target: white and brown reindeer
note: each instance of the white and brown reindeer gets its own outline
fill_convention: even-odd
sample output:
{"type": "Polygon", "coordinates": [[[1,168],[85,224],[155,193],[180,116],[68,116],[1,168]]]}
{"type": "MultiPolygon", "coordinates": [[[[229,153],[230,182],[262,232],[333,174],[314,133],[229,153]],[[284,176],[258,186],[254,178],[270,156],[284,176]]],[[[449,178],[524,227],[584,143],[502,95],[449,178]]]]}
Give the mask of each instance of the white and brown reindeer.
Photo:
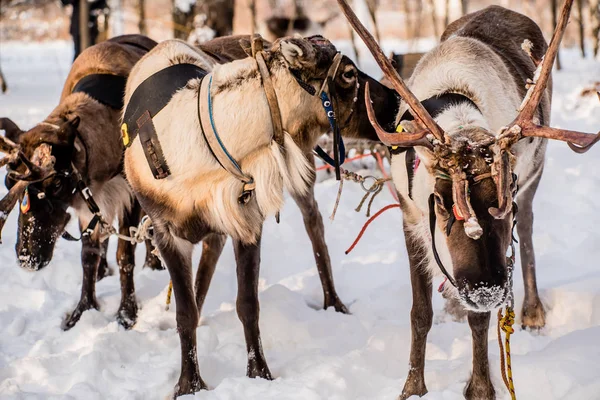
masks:
{"type": "MultiPolygon", "coordinates": [[[[10,191],[0,204],[0,232],[8,215],[17,202],[21,203],[18,224],[16,251],[20,266],[31,271],[41,270],[51,262],[57,239],[63,235],[70,216],[67,208],[72,207],[77,215],[82,233],[89,227],[94,233],[81,235],[83,279],[80,301],[64,323],[64,329],[72,328],[85,310],[99,308],[95,293],[95,282],[109,272],[105,257],[108,241],[100,242],[100,230],[89,225],[94,218],[85,199],[88,187],[107,222],[118,218],[120,234],[129,235],[129,226],[137,226],[141,216],[141,209],[123,175],[123,156],[124,148],[120,139],[120,116],[126,79],[133,65],[157,43],[142,35],[124,35],[87,48],[74,62],[63,89],[59,104],[46,119],[27,131],[23,131],[8,118],[0,118],[0,129],[6,131],[6,137],[0,137],[1,151],[9,155],[0,161],[0,166],[8,165],[6,184],[10,191]]],[[[121,286],[121,301],[117,316],[118,323],[129,329],[136,322],[137,308],[133,277],[135,244],[119,239],[117,254],[121,286]]],[[[147,252],[146,265],[154,269],[161,267],[157,258],[147,252]]]]}
{"type": "MultiPolygon", "coordinates": [[[[127,82],[124,117],[124,136],[132,144],[125,154],[125,167],[127,178],[140,202],[153,221],[155,242],[171,275],[176,301],[176,316],[181,345],[181,374],[175,390],[175,396],[198,391],[206,387],[200,376],[196,352],[196,329],[203,297],[196,302],[191,267],[191,255],[194,244],[205,240],[203,252],[216,247],[209,255],[212,270],[221,249],[224,235],[232,236],[237,265],[238,290],[237,311],[244,329],[248,355],[247,375],[272,379],[261,345],[259,330],[258,280],[262,226],[266,217],[277,213],[283,202],[284,186],[297,199],[309,200],[311,213],[318,212],[311,187],[315,177],[311,151],[319,136],[329,128],[329,121],[317,94],[325,80],[343,133],[376,136],[369,122],[364,104],[356,101],[357,94],[362,96],[367,82],[379,92],[375,99],[382,111],[378,116],[391,122],[399,100],[393,92],[357,70],[349,59],[338,56],[335,47],[323,37],[306,38],[286,38],[275,41],[268,51],[258,52],[256,58],[249,57],[220,65],[211,53],[176,40],[161,43],[135,66],[127,82]],[[188,80],[162,105],[151,113],[147,109],[155,107],[155,103],[140,100],[151,85],[168,86],[168,81],[160,84],[157,77],[172,68],[190,71],[190,64],[201,74],[188,80]],[[278,102],[282,135],[278,138],[277,118],[273,116],[269,98],[278,102]],[[266,89],[268,80],[272,84],[274,96],[268,96],[266,89]],[[232,172],[221,166],[235,164],[238,169],[232,172]],[[221,142],[221,148],[215,148],[216,138],[221,142]],[[337,71],[331,66],[340,61],[337,71]]],[[[322,238],[321,216],[305,215],[305,220],[317,220],[322,238]]],[[[203,279],[207,290],[212,271],[203,279]]]]}
{"type": "Polygon", "coordinates": [[[543,310],[536,290],[532,241],[532,200],[542,173],[547,139],[565,140],[574,151],[583,152],[590,148],[600,135],[549,128],[551,88],[547,88],[554,59],[567,22],[572,0],[566,0],[557,29],[548,47],[538,26],[525,16],[498,6],[492,6],[466,16],[451,24],[443,35],[441,43],[421,59],[407,85],[397,75],[377,44],[344,0],[337,0],[349,21],[362,38],[403,100],[397,116],[397,133],[390,133],[378,125],[367,94],[366,102],[380,139],[392,149],[392,175],[400,196],[406,245],[408,249],[413,297],[411,316],[412,336],[409,371],[400,399],[427,393],[424,377],[426,339],[432,324],[432,277],[443,273],[451,284],[446,289],[466,311],[473,338],[473,372],[464,392],[467,399],[494,399],[495,391],[490,379],[488,360],[488,331],[491,311],[512,298],[512,257],[505,256],[512,245],[513,219],[517,219],[525,279],[524,325],[534,327],[543,326],[543,310]],[[421,163],[418,169],[406,161],[408,152],[395,152],[400,148],[414,149],[421,163]]]}

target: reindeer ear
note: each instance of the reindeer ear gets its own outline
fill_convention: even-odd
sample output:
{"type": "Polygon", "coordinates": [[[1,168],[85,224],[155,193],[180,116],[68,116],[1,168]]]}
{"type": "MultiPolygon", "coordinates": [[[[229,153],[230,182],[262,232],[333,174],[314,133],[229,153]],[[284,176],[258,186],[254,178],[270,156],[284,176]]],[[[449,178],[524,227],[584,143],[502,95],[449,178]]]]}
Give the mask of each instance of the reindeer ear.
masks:
{"type": "Polygon", "coordinates": [[[282,55],[287,62],[291,68],[298,68],[302,67],[302,60],[305,55],[304,51],[298,44],[294,43],[294,39],[289,39],[287,40],[282,40],[280,43],[280,50],[282,55]]]}
{"type": "Polygon", "coordinates": [[[17,143],[21,134],[24,132],[9,118],[0,118],[0,130],[5,130],[5,137],[15,143],[17,143]]]}

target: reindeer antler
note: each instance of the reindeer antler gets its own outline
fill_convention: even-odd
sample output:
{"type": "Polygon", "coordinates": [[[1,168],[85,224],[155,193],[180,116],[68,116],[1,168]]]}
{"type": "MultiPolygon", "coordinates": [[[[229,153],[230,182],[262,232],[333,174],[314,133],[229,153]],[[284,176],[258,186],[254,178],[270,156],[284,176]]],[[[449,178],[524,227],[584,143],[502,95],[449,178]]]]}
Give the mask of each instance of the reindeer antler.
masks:
{"type": "Polygon", "coordinates": [[[513,122],[504,129],[503,133],[499,136],[500,140],[507,138],[515,141],[524,137],[539,137],[567,142],[572,150],[579,153],[584,153],[600,140],[600,132],[593,134],[541,126],[533,123],[533,117],[539,105],[546,87],[567,24],[572,6],[574,0],[565,0],[556,29],[541,63],[537,68],[534,75],[534,82],[530,87],[520,107],[518,115],[513,122]]]}
{"type": "Polygon", "coordinates": [[[368,118],[376,133],[381,142],[388,146],[410,147],[415,146],[424,146],[432,149],[434,145],[425,137],[430,133],[427,129],[416,133],[389,133],[381,126],[377,120],[370,96],[369,84],[367,81],[365,88],[365,99],[368,118]]]}
{"type": "MultiPolygon", "coordinates": [[[[408,105],[415,119],[435,137],[441,143],[445,143],[445,138],[443,130],[438,125],[416,97],[408,88],[380,47],[372,35],[359,20],[345,0],[338,0],[338,3],[347,19],[353,28],[362,39],[380,67],[386,76],[390,81],[393,87],[408,105]]],[[[368,93],[367,89],[364,96],[368,93]]],[[[369,106],[370,102],[368,102],[367,107],[369,106]]]]}

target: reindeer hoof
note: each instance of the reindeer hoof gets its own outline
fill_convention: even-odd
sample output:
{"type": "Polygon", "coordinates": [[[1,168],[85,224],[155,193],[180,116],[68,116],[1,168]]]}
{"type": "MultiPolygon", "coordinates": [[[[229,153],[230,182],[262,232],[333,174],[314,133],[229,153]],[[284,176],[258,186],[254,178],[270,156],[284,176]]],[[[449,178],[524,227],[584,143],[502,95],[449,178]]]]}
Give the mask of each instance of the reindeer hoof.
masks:
{"type": "Polygon", "coordinates": [[[545,311],[541,301],[538,301],[532,305],[528,305],[524,303],[522,313],[522,329],[539,330],[545,326],[545,311]]]}
{"type": "Polygon", "coordinates": [[[466,388],[464,393],[466,400],[495,400],[495,391],[492,384],[489,380],[485,381],[481,381],[475,382],[472,377],[466,388]]]}
{"type": "Polygon", "coordinates": [[[107,262],[105,258],[102,258],[98,267],[96,281],[99,281],[104,278],[113,275],[113,270],[109,267],[107,262]]]}
{"type": "Polygon", "coordinates": [[[405,400],[415,395],[420,397],[425,395],[428,391],[425,384],[423,376],[418,376],[415,370],[411,369],[408,376],[401,394],[398,398],[398,400],[405,400]],[[415,373],[412,372],[415,371],[415,373]]]}
{"type": "Polygon", "coordinates": [[[328,309],[329,307],[333,307],[336,311],[337,312],[345,314],[350,314],[349,310],[347,308],[341,300],[336,296],[331,297],[333,298],[327,299],[325,300],[324,305],[324,309],[328,309]]]}
{"type": "Polygon", "coordinates": [[[81,317],[83,313],[88,310],[93,309],[99,310],[99,306],[96,300],[92,299],[93,300],[80,300],[74,311],[69,315],[68,315],[66,319],[63,323],[62,330],[68,330],[75,326],[81,317]]]}
{"type": "Polygon", "coordinates": [[[180,378],[179,382],[175,387],[174,392],[173,399],[177,399],[180,396],[182,396],[196,393],[197,392],[208,389],[208,388],[201,378],[199,376],[191,380],[180,378]]]}
{"type": "Polygon", "coordinates": [[[145,263],[144,264],[144,268],[148,268],[152,270],[164,270],[165,268],[161,263],[159,258],[153,255],[146,257],[145,263]]]}
{"type": "Polygon", "coordinates": [[[268,366],[264,360],[261,361],[254,358],[248,360],[247,373],[248,378],[256,378],[258,377],[267,380],[274,380],[268,366]]]}
{"type": "Polygon", "coordinates": [[[124,303],[121,303],[117,315],[117,320],[120,325],[127,330],[131,329],[135,324],[137,320],[137,313],[138,309],[137,304],[135,300],[124,303]]]}

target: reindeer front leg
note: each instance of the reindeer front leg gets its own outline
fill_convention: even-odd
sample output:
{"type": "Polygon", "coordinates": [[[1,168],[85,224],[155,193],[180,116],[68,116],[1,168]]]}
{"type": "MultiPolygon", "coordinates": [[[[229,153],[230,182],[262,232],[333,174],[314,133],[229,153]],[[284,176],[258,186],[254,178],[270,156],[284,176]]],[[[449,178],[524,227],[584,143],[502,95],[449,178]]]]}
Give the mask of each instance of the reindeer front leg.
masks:
{"type": "Polygon", "coordinates": [[[488,357],[488,333],[490,317],[490,312],[481,313],[477,312],[469,311],[467,317],[472,333],[473,349],[473,372],[465,390],[465,396],[467,400],[491,400],[495,399],[495,391],[490,379],[490,375],[488,357]]]}
{"type": "Polygon", "coordinates": [[[259,314],[258,283],[260,264],[260,236],[256,244],[252,245],[243,244],[240,240],[234,240],[234,249],[237,265],[238,295],[236,305],[238,316],[243,325],[248,357],[247,372],[247,376],[252,378],[260,377],[264,379],[273,380],[263,353],[259,328],[259,314]]]}
{"type": "Polygon", "coordinates": [[[520,192],[517,197],[518,212],[517,215],[517,231],[519,238],[520,254],[524,285],[524,299],[522,313],[522,326],[525,328],[538,329],[545,327],[545,311],[539,296],[537,288],[535,258],[532,236],[533,230],[533,212],[532,207],[533,199],[542,175],[543,166],[539,166],[537,175],[529,185],[520,192]]]}
{"type": "Polygon", "coordinates": [[[207,388],[200,375],[197,354],[196,329],[199,321],[194,295],[192,271],[191,265],[193,246],[190,242],[173,236],[160,221],[155,221],[154,228],[155,242],[170,274],[176,302],[176,314],[177,330],[180,338],[181,354],[181,369],[179,381],[175,387],[174,397],[182,395],[191,394],[207,388]]]}
{"type": "Polygon", "coordinates": [[[227,235],[217,234],[210,234],[202,241],[202,253],[198,268],[196,275],[195,284],[196,302],[198,310],[199,316],[201,316],[202,308],[219,258],[221,254],[227,238],[227,235]]]}
{"type": "Polygon", "coordinates": [[[422,396],[427,393],[424,376],[425,358],[427,336],[432,324],[433,317],[432,300],[432,284],[430,275],[422,268],[423,257],[421,249],[417,239],[410,233],[406,224],[404,224],[404,234],[409,257],[412,292],[413,296],[413,303],[411,311],[411,346],[409,368],[408,375],[402,392],[398,400],[404,400],[414,395],[422,396]]]}
{"type": "Polygon", "coordinates": [[[105,277],[112,275],[112,271],[109,266],[107,261],[107,257],[108,241],[104,241],[106,242],[101,243],[101,248],[100,261],[97,274],[97,281],[99,281],[105,277]]]}
{"type": "MultiPolygon", "coordinates": [[[[313,180],[311,184],[310,189],[306,195],[300,196],[296,194],[291,194],[302,213],[305,227],[312,244],[314,256],[322,285],[324,296],[324,310],[332,306],[338,312],[349,313],[349,311],[340,299],[336,291],[333,279],[330,257],[324,235],[324,228],[323,219],[317,204],[314,193],[314,187],[315,179],[313,174],[313,180]]],[[[312,154],[308,156],[310,162],[314,163],[312,154]]]]}
{"type": "MultiPolygon", "coordinates": [[[[100,240],[93,236],[82,236],[82,247],[81,258],[83,270],[83,279],[80,299],[75,309],[67,318],[63,325],[63,329],[67,330],[73,327],[79,320],[84,311],[91,309],[99,309],[95,293],[95,285],[102,252],[100,240]]],[[[84,225],[80,219],[80,231],[85,230],[84,225]]]]}

